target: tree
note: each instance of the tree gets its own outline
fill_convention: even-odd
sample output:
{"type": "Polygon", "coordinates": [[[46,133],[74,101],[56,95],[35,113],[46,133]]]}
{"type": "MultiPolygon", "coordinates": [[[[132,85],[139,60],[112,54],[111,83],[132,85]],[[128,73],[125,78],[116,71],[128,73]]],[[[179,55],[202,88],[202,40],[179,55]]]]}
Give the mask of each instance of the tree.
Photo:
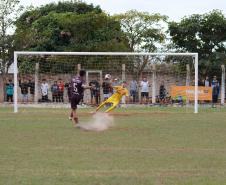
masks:
{"type": "Polygon", "coordinates": [[[123,14],[116,15],[115,18],[120,21],[122,29],[124,32],[126,36],[129,41],[130,50],[131,52],[138,51],[142,51],[151,52],[156,51],[158,43],[162,43],[164,41],[165,35],[164,30],[163,32],[163,27],[160,25],[161,21],[166,21],[167,17],[159,14],[150,14],[146,12],[139,12],[135,10],[131,10],[123,14]]]}
{"type": "MultiPolygon", "coordinates": [[[[167,19],[167,17],[159,14],[150,14],[146,12],[139,12],[135,10],[131,10],[123,14],[115,15],[115,19],[120,21],[121,25],[121,28],[129,42],[129,48],[131,52],[137,51],[138,52],[142,51],[149,52],[154,52],[158,50],[159,44],[163,43],[165,38],[165,34],[164,30],[162,26],[167,19]]],[[[132,61],[132,65],[134,66],[130,67],[132,73],[137,77],[139,77],[142,72],[147,65],[149,61],[150,57],[135,57],[132,61]]]]}
{"type": "Polygon", "coordinates": [[[201,76],[208,75],[210,76],[218,74],[219,76],[220,68],[221,64],[225,63],[226,55],[226,19],[224,15],[221,11],[215,10],[211,12],[203,15],[197,14],[192,15],[188,17],[184,17],[179,23],[173,22],[169,23],[169,32],[173,42],[175,45],[177,50],[181,51],[194,52],[199,53],[199,67],[201,76]]]}
{"type": "Polygon", "coordinates": [[[9,59],[12,58],[8,55],[12,53],[10,51],[12,47],[12,36],[11,36],[7,33],[13,26],[13,24],[17,16],[18,12],[19,12],[23,9],[21,8],[23,7],[19,6],[19,1],[17,0],[1,0],[0,3],[0,46],[0,55],[2,67],[0,68],[0,72],[3,74],[7,72],[8,67],[12,61],[9,59]]]}
{"type": "Polygon", "coordinates": [[[9,71],[8,70],[9,66],[12,64],[13,60],[13,36],[8,34],[9,30],[12,29],[14,22],[18,14],[22,9],[24,7],[19,6],[19,1],[17,0],[1,0],[0,3],[0,65],[0,74],[2,75],[3,79],[3,84],[5,84],[6,80],[5,74],[9,71]]]}
{"type": "MultiPolygon", "coordinates": [[[[119,21],[104,13],[98,6],[96,7],[80,2],[60,2],[57,4],[50,4],[40,8],[32,9],[23,13],[20,18],[16,21],[15,44],[17,50],[48,51],[128,51],[128,41],[123,37],[123,33],[121,30],[119,21]]],[[[27,71],[28,64],[30,59],[19,60],[19,66],[22,71],[27,71]]],[[[49,57],[41,59],[46,63],[53,64],[56,59],[49,57]]],[[[68,58],[65,57],[60,60],[63,64],[67,62],[68,58]]],[[[56,72],[66,72],[62,68],[58,68],[56,72]]],[[[42,69],[40,66],[40,73],[42,69]]]]}
{"type": "Polygon", "coordinates": [[[16,38],[15,44],[18,49],[28,50],[51,51],[119,51],[128,50],[125,40],[120,39],[122,34],[119,22],[102,12],[102,11],[98,6],[94,7],[81,2],[60,2],[57,4],[50,4],[43,7],[34,9],[25,13],[17,20],[16,38]]]}

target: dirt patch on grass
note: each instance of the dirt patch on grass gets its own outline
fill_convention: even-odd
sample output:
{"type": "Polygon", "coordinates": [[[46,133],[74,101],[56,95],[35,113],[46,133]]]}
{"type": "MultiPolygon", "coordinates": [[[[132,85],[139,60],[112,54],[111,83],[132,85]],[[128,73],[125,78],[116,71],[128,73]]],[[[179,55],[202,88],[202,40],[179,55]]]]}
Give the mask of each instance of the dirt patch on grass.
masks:
{"type": "MultiPolygon", "coordinates": [[[[158,115],[168,115],[171,113],[159,112],[110,112],[112,113],[107,113],[110,115],[116,117],[124,117],[135,116],[139,116],[139,115],[143,116],[158,115]]],[[[92,115],[95,113],[83,112],[79,112],[78,115],[81,116],[85,116],[83,117],[92,115]]]]}

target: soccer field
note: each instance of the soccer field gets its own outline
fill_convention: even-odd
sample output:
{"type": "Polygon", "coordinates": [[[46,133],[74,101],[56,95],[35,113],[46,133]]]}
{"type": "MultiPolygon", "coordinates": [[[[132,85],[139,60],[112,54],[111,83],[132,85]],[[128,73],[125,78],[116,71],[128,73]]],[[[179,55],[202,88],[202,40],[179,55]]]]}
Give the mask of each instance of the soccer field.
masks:
{"type": "MultiPolygon", "coordinates": [[[[205,185],[209,184],[214,185],[226,184],[226,110],[222,109],[218,111],[209,110],[196,114],[184,111],[180,111],[176,108],[172,110],[165,108],[156,110],[153,108],[146,108],[140,109],[136,108],[122,109],[115,110],[114,119],[115,126],[103,132],[88,132],[73,128],[72,124],[68,119],[68,110],[64,109],[21,109],[19,114],[10,113],[13,110],[6,108],[0,108],[0,184],[5,185],[83,185],[125,185],[129,184],[136,185],[205,185]]],[[[88,113],[92,110],[81,109],[79,112],[81,121],[86,121],[92,118],[92,115],[88,113]]]]}

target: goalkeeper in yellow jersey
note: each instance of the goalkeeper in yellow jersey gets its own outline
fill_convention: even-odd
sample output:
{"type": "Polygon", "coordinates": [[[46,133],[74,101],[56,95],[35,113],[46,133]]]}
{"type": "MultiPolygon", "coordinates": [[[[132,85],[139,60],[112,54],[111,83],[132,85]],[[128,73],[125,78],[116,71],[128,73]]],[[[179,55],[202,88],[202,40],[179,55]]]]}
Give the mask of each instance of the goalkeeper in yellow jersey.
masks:
{"type": "Polygon", "coordinates": [[[105,105],[108,104],[112,104],[105,112],[107,113],[113,110],[120,102],[123,96],[129,96],[128,90],[125,87],[125,83],[121,83],[123,84],[120,86],[113,86],[113,88],[115,91],[115,93],[106,100],[99,105],[96,110],[97,111],[105,105]]]}

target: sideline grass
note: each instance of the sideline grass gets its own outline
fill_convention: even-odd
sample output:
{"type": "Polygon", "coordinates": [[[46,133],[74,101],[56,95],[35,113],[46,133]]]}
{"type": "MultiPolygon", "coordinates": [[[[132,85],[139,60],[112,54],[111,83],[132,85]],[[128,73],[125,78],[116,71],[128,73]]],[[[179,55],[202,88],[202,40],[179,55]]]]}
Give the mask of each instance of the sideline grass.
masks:
{"type": "MultiPolygon", "coordinates": [[[[0,108],[0,184],[9,185],[21,184],[22,185],[91,185],[123,185],[127,184],[140,185],[162,184],[167,185],[204,185],[209,184],[217,185],[226,184],[226,113],[225,109],[218,111],[213,110],[203,111],[199,114],[196,114],[180,111],[176,109],[170,110],[166,108],[160,109],[156,111],[152,108],[136,109],[132,108],[128,109],[117,109],[114,114],[115,120],[115,126],[108,130],[100,133],[94,132],[86,132],[73,128],[71,122],[67,120],[68,114],[67,109],[21,109],[19,114],[10,113],[11,109],[0,108]]],[[[81,121],[91,119],[90,110],[79,110],[81,121]]]]}

